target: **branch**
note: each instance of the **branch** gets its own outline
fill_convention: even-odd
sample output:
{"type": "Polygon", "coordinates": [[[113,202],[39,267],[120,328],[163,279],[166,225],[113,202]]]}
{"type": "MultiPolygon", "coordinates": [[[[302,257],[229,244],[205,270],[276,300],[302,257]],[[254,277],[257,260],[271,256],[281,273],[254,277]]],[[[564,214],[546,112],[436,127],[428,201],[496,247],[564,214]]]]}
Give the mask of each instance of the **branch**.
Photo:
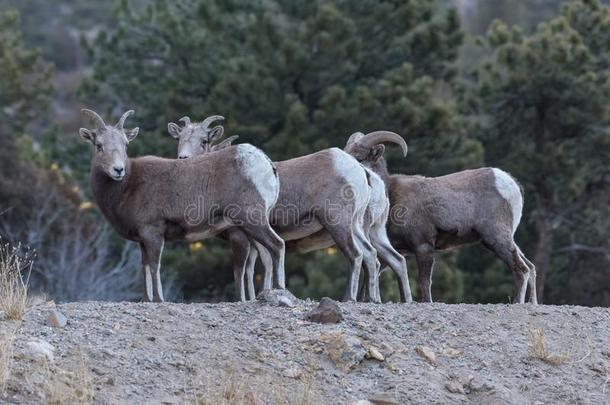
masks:
{"type": "Polygon", "coordinates": [[[592,246],[581,244],[575,243],[563,247],[556,250],[557,253],[565,253],[584,252],[600,254],[604,255],[606,258],[606,260],[610,262],[610,246],[603,247],[599,246],[592,246]]]}

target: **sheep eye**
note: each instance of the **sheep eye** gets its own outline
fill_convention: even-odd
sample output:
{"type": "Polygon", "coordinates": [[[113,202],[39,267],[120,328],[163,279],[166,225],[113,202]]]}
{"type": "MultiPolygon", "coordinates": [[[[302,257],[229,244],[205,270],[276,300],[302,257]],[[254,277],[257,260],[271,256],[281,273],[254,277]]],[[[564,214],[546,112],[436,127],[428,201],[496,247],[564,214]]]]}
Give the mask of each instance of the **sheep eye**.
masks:
{"type": "Polygon", "coordinates": [[[102,152],[103,150],[103,148],[101,144],[97,144],[95,145],[96,147],[97,152],[102,152]]]}

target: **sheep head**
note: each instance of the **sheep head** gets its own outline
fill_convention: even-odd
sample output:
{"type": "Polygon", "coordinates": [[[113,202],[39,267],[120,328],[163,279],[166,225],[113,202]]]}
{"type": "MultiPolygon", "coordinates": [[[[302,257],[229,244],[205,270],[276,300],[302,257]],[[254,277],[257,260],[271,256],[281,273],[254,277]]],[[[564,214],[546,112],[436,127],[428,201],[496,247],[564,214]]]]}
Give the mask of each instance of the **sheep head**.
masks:
{"type": "Polygon", "coordinates": [[[125,120],[135,112],[132,109],[124,113],[119,120],[116,125],[112,126],[106,124],[102,118],[94,111],[87,109],[83,109],[82,112],[92,119],[95,126],[94,129],[80,128],[79,133],[82,138],[88,141],[95,146],[94,162],[110,177],[114,180],[119,181],[124,178],[126,174],[128,158],[127,153],[127,144],[133,140],[137,135],[139,131],[138,127],[127,131],[124,127],[125,120]]]}
{"type": "Polygon", "coordinates": [[[407,144],[401,136],[393,132],[387,131],[375,131],[366,135],[361,132],[357,132],[351,135],[346,144],[344,150],[356,158],[359,162],[363,162],[375,163],[380,160],[384,153],[385,149],[384,143],[393,143],[401,147],[404,156],[406,156],[408,149],[407,144]]]}
{"type": "Polygon", "coordinates": [[[168,124],[168,131],[172,137],[178,140],[178,158],[184,159],[203,154],[211,151],[213,141],[221,136],[224,132],[224,128],[220,125],[210,128],[210,126],[214,121],[224,120],[224,117],[217,115],[213,115],[198,123],[193,123],[188,116],[182,117],[179,121],[184,122],[183,128],[172,122],[168,124]]]}

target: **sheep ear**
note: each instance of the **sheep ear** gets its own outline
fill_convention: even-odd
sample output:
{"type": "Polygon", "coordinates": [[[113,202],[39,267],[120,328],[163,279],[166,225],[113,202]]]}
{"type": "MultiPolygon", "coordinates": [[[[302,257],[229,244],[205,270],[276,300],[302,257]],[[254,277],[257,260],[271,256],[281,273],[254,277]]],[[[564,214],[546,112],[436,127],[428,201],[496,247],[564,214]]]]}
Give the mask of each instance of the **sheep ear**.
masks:
{"type": "Polygon", "coordinates": [[[128,142],[130,142],[138,135],[139,131],[139,127],[136,127],[130,130],[125,130],[125,134],[127,138],[128,142]]]}
{"type": "Polygon", "coordinates": [[[80,128],[79,130],[79,134],[83,139],[92,143],[96,142],[95,141],[96,136],[95,133],[88,129],[84,128],[80,128]]]}
{"type": "Polygon", "coordinates": [[[179,125],[176,124],[172,122],[168,123],[168,131],[171,136],[176,139],[179,139],[181,130],[179,125]]]}
{"type": "Polygon", "coordinates": [[[220,126],[216,126],[211,129],[208,137],[209,141],[209,143],[212,143],[215,139],[220,137],[222,136],[224,132],[224,128],[223,127],[219,125],[220,126]]]}
{"type": "Polygon", "coordinates": [[[370,156],[372,161],[375,162],[379,160],[383,155],[385,151],[385,146],[381,144],[380,145],[376,145],[371,149],[370,156]]]}

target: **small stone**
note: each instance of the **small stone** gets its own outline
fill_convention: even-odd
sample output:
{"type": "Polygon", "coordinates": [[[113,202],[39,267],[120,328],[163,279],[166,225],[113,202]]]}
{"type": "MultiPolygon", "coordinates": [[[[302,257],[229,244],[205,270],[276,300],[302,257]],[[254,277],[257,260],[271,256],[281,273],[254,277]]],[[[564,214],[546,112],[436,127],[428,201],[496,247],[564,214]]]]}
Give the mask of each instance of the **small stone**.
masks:
{"type": "Polygon", "coordinates": [[[383,355],[381,353],[377,348],[371,346],[368,350],[367,355],[366,354],[367,359],[373,359],[382,362],[385,360],[383,355]]]}
{"type": "Polygon", "coordinates": [[[55,309],[54,309],[52,310],[51,310],[47,318],[47,324],[55,328],[62,328],[66,326],[67,324],[67,319],[59,310],[55,309]]]}
{"type": "Polygon", "coordinates": [[[595,372],[606,376],[607,372],[605,365],[601,362],[597,362],[593,363],[593,362],[587,364],[588,368],[595,372]]]}
{"type": "Polygon", "coordinates": [[[461,354],[463,352],[459,350],[449,347],[442,352],[445,354],[445,355],[452,358],[457,356],[461,354]]]}
{"type": "Polygon", "coordinates": [[[348,336],[344,333],[337,333],[328,339],[326,345],[326,349],[333,363],[341,370],[347,373],[361,363],[367,352],[362,343],[357,337],[352,336],[348,336]]]}
{"type": "Polygon", "coordinates": [[[464,388],[461,383],[460,383],[456,381],[453,381],[446,384],[445,387],[449,392],[457,394],[465,394],[465,392],[464,388]]]}
{"type": "Polygon", "coordinates": [[[369,402],[375,405],[396,405],[400,404],[398,402],[393,395],[389,394],[378,394],[368,398],[369,402]]]}
{"type": "Polygon", "coordinates": [[[108,377],[106,381],[107,386],[108,385],[112,385],[113,386],[115,385],[115,381],[113,377],[108,377]]]}
{"type": "Polygon", "coordinates": [[[289,291],[285,289],[274,289],[270,290],[265,290],[260,293],[257,297],[258,302],[266,303],[272,306],[282,306],[291,308],[296,306],[299,300],[289,291]]]}
{"type": "Polygon", "coordinates": [[[373,403],[367,400],[356,400],[349,402],[349,405],[373,405],[373,403]]]}
{"type": "Polygon", "coordinates": [[[426,346],[418,346],[416,349],[417,353],[429,362],[430,364],[435,365],[436,363],[436,356],[432,349],[426,346]]]}
{"type": "Polygon", "coordinates": [[[292,367],[284,370],[282,373],[283,376],[289,378],[294,378],[296,379],[301,377],[302,375],[302,373],[300,369],[296,367],[292,367]]]}
{"type": "Polygon", "coordinates": [[[307,314],[306,319],[312,322],[325,323],[337,323],[341,321],[343,317],[341,310],[338,304],[333,300],[327,297],[323,297],[320,301],[319,305],[307,314]]]}
{"type": "Polygon", "coordinates": [[[25,346],[25,351],[21,353],[21,357],[35,361],[43,361],[54,362],[54,347],[48,342],[41,339],[33,340],[27,342],[25,346]]]}

